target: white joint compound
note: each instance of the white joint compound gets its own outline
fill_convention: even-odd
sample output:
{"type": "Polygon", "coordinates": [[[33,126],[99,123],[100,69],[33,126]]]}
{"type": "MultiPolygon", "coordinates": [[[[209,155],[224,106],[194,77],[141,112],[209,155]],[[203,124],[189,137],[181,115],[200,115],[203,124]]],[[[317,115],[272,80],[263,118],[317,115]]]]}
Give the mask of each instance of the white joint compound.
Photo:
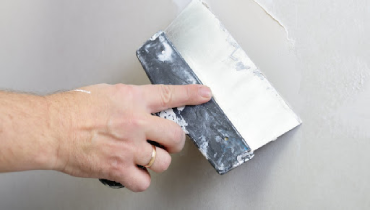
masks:
{"type": "MultiPolygon", "coordinates": [[[[214,97],[216,101],[235,127],[246,141],[253,151],[257,149],[297,126],[301,123],[300,119],[291,109],[258,68],[241,48],[216,17],[199,1],[193,1],[171,24],[165,31],[167,36],[204,85],[208,86],[212,89],[214,97]]],[[[168,53],[163,53],[164,57],[168,53]]]]}

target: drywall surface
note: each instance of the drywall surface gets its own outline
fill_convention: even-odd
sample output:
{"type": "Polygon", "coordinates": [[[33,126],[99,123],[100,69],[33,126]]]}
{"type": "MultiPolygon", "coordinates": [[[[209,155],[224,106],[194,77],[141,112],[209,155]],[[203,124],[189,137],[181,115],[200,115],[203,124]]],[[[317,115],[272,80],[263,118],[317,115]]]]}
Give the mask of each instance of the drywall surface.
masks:
{"type": "MultiPolygon", "coordinates": [[[[354,1],[336,0],[308,1],[292,0],[239,0],[207,0],[209,6],[254,62],[264,73],[272,84],[291,105],[304,122],[301,126],[257,151],[252,160],[223,176],[219,176],[189,140],[181,154],[174,155],[172,164],[168,171],[159,175],[152,173],[152,184],[147,192],[134,194],[126,190],[114,190],[101,185],[97,180],[76,178],[56,172],[40,171],[0,174],[0,209],[370,209],[370,175],[370,86],[369,82],[370,64],[370,26],[366,21],[370,19],[370,2],[363,0],[354,1]],[[276,21],[272,17],[280,21],[281,25],[276,21]]],[[[130,0],[105,2],[95,0],[57,1],[31,0],[0,1],[0,89],[7,89],[45,94],[95,83],[118,83],[145,84],[150,83],[135,56],[136,49],[155,32],[166,27],[188,1],[175,0],[139,1],[130,0]]]]}

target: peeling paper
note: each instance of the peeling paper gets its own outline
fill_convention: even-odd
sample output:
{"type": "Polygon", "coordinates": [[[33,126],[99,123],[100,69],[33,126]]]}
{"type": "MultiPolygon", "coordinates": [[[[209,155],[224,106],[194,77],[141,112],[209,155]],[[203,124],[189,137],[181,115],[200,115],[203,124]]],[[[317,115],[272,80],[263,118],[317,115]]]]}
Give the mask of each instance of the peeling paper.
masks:
{"type": "Polygon", "coordinates": [[[285,25],[275,14],[273,11],[270,11],[274,8],[275,8],[273,4],[274,4],[273,1],[269,0],[254,0],[266,13],[267,14],[274,20],[282,27],[283,27],[287,34],[287,39],[294,47],[295,43],[295,40],[291,37],[290,37],[288,28],[285,25]]]}

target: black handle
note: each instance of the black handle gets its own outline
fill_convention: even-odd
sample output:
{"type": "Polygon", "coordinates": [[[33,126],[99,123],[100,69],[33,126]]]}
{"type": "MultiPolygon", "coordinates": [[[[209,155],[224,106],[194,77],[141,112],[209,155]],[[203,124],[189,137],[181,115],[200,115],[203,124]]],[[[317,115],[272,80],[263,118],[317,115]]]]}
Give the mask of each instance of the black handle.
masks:
{"type": "Polygon", "coordinates": [[[111,188],[116,189],[120,189],[125,187],[121,184],[117,182],[108,180],[106,179],[99,179],[100,182],[105,185],[111,188]]]}

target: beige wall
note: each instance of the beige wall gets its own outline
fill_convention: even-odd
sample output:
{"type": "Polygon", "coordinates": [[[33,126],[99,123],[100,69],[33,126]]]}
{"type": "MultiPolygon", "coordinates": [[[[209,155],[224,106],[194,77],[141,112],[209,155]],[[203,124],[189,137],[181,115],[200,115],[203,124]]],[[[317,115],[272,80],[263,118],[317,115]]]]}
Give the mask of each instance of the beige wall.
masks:
{"type": "MultiPolygon", "coordinates": [[[[279,0],[273,4],[266,0],[258,1],[282,22],[289,32],[289,42],[285,29],[269,16],[257,3],[251,0],[208,0],[210,7],[276,88],[287,100],[303,120],[303,125],[257,151],[254,159],[223,176],[218,175],[189,139],[183,152],[173,157],[173,163],[169,170],[160,175],[152,174],[152,184],[149,190],[143,193],[135,194],[125,190],[114,190],[101,185],[97,180],[75,178],[55,172],[40,171],[0,174],[0,209],[248,209],[370,209],[370,168],[370,109],[369,64],[370,60],[369,27],[370,6],[367,0],[351,2],[340,0],[305,1],[293,0],[289,1],[279,0]]],[[[118,83],[145,84],[149,82],[135,56],[136,49],[155,32],[165,28],[187,1],[176,0],[139,1],[129,0],[112,1],[78,0],[73,1],[23,0],[1,0],[0,5],[0,88],[39,93],[49,93],[97,83],[118,83]]]]}

